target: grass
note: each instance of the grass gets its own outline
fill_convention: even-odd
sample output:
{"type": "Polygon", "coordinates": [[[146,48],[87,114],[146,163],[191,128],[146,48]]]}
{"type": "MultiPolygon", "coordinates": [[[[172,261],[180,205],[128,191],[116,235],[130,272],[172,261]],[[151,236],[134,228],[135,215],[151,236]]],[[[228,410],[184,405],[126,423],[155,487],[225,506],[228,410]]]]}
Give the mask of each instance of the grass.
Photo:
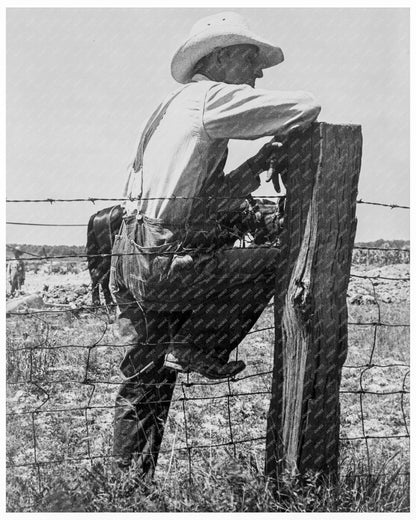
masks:
{"type": "MultiPolygon", "coordinates": [[[[409,511],[409,439],[402,436],[407,434],[409,410],[408,378],[409,352],[409,327],[377,327],[352,324],[349,329],[349,353],[344,367],[341,394],[341,442],[340,479],[338,483],[326,483],[311,474],[301,480],[282,475],[277,483],[266,481],[263,475],[266,420],[270,394],[273,344],[272,311],[268,309],[255,327],[266,330],[248,335],[237,353],[246,360],[248,367],[239,381],[210,383],[196,376],[181,377],[175,391],[155,481],[148,484],[138,481],[134,468],[120,479],[111,473],[111,446],[114,397],[120,378],[117,367],[123,355],[123,348],[114,348],[113,319],[104,313],[73,315],[69,313],[42,314],[35,317],[11,317],[7,319],[7,411],[16,414],[7,416],[7,511],[130,511],[242,511],[351,511],[409,511]],[[187,444],[207,447],[187,451],[187,444]]],[[[408,324],[409,310],[407,302],[389,304],[350,306],[350,321],[361,324],[377,320],[380,311],[383,323],[408,324]]]]}
{"type": "MultiPolygon", "coordinates": [[[[409,511],[408,478],[400,476],[398,467],[385,478],[388,464],[371,476],[356,477],[359,468],[353,467],[336,483],[325,482],[316,475],[307,475],[300,479],[283,476],[276,482],[267,481],[248,459],[242,456],[226,467],[220,462],[194,465],[191,477],[185,472],[176,472],[152,483],[145,483],[136,477],[134,466],[121,477],[111,474],[106,465],[95,463],[91,467],[75,468],[63,466],[60,471],[43,489],[41,494],[34,493],[32,510],[50,512],[234,512],[393,512],[409,511]]],[[[22,510],[17,507],[20,497],[16,494],[8,499],[15,502],[15,510],[22,510]]]]}

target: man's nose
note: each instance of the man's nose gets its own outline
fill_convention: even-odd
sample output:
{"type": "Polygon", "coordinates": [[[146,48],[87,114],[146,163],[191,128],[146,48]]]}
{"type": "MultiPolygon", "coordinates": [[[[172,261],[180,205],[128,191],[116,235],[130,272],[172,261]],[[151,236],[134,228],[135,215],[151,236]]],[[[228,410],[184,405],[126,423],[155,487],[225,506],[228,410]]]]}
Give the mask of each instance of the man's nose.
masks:
{"type": "Polygon", "coordinates": [[[261,68],[257,68],[255,71],[255,77],[258,78],[262,78],[263,76],[263,72],[261,68]]]}

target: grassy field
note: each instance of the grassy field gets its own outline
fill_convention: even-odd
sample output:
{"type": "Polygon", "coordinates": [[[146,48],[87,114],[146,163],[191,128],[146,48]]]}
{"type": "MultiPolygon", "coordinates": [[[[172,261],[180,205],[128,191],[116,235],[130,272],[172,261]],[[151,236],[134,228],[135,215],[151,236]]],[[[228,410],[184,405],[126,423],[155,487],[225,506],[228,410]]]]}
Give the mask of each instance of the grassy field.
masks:
{"type": "MultiPolygon", "coordinates": [[[[324,484],[312,474],[301,482],[284,476],[274,487],[263,478],[266,419],[270,394],[274,331],[272,306],[265,311],[255,328],[240,345],[238,355],[246,361],[248,367],[235,382],[210,382],[196,375],[180,376],[175,392],[155,481],[148,486],[136,480],[134,469],[121,480],[110,472],[114,396],[120,377],[117,367],[123,355],[123,349],[115,346],[113,317],[103,312],[52,312],[7,318],[7,511],[409,511],[408,473],[409,469],[409,393],[409,352],[409,327],[403,326],[367,325],[372,322],[401,325],[409,324],[409,285],[392,281],[380,288],[380,294],[389,291],[391,302],[349,306],[349,354],[343,370],[341,398],[341,437],[340,480],[337,485],[324,484]]],[[[60,283],[81,283],[82,274],[77,278],[58,277],[60,283]]],[[[33,274],[27,283],[33,289],[42,283],[33,274]]]]}

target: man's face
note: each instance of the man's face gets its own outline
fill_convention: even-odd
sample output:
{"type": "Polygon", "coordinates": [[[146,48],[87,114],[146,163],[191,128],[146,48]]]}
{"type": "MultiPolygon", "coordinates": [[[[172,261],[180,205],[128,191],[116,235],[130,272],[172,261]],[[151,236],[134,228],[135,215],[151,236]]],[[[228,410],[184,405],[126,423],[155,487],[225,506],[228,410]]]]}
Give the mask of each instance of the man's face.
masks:
{"type": "Polygon", "coordinates": [[[223,71],[225,76],[223,80],[225,83],[234,84],[246,84],[254,87],[256,79],[263,76],[262,70],[258,62],[258,49],[256,46],[248,44],[241,44],[239,45],[230,46],[221,50],[221,57],[223,65],[223,71]]]}

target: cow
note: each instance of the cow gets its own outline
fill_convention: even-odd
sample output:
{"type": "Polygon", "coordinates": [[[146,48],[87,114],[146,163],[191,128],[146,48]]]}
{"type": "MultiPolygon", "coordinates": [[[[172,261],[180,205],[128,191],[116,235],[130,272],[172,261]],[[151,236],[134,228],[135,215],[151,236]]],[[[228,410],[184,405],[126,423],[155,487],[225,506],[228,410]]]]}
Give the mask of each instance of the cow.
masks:
{"type": "Polygon", "coordinates": [[[92,302],[94,306],[100,306],[100,302],[99,287],[101,286],[106,305],[112,305],[114,302],[109,289],[109,285],[111,261],[111,253],[115,235],[119,230],[121,225],[124,209],[119,205],[115,205],[101,210],[91,216],[88,223],[87,240],[86,250],[88,257],[88,267],[91,279],[92,302]]]}
{"type": "MultiPolygon", "coordinates": [[[[257,245],[276,242],[283,225],[285,197],[278,197],[277,202],[266,199],[254,199],[250,194],[238,210],[218,216],[218,223],[222,232],[222,245],[232,245],[236,242],[249,240],[252,244],[257,245]]],[[[114,302],[109,287],[111,260],[111,253],[115,235],[119,231],[123,216],[123,208],[119,204],[101,210],[90,217],[88,225],[87,245],[88,267],[92,283],[92,302],[94,306],[100,306],[99,286],[101,286],[106,304],[111,306],[114,302]]]]}

